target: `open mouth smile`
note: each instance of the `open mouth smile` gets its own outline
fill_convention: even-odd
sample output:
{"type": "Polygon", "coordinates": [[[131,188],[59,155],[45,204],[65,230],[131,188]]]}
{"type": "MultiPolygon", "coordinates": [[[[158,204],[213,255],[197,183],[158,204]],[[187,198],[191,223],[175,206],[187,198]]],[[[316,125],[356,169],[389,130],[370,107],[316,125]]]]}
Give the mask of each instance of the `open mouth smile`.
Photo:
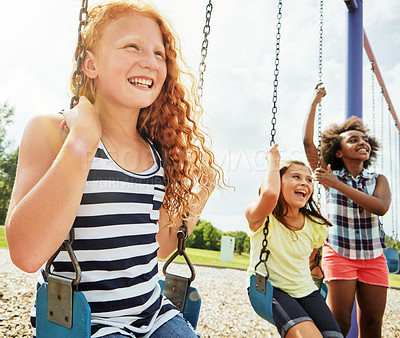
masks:
{"type": "Polygon", "coordinates": [[[303,198],[305,198],[307,194],[308,193],[304,190],[298,190],[294,192],[296,193],[295,194],[302,197],[303,198]]]}
{"type": "Polygon", "coordinates": [[[134,77],[132,78],[128,78],[128,81],[133,85],[137,87],[145,88],[149,89],[152,88],[153,84],[153,82],[152,80],[138,77],[134,77]]]}

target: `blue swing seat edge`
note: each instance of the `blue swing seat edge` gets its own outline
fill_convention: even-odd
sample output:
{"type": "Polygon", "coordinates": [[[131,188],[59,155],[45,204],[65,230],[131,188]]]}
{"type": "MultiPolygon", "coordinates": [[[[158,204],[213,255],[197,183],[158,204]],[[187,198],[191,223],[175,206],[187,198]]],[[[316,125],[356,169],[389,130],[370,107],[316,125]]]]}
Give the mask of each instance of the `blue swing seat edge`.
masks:
{"type": "Polygon", "coordinates": [[[272,324],[276,325],[273,318],[272,306],[273,300],[273,287],[269,280],[266,280],[265,293],[258,291],[255,286],[255,274],[251,274],[250,279],[249,298],[252,306],[255,311],[258,315],[272,324]]]}
{"type": "MultiPolygon", "coordinates": [[[[251,304],[253,308],[258,315],[272,324],[276,325],[273,318],[273,312],[272,308],[273,300],[273,287],[269,280],[266,279],[265,294],[259,291],[255,288],[255,274],[250,275],[250,281],[249,296],[251,304]]],[[[328,298],[327,297],[328,291],[328,287],[326,283],[322,283],[320,288],[320,292],[324,299],[328,298]]]]}
{"type": "MultiPolygon", "coordinates": [[[[187,295],[185,300],[185,304],[183,312],[183,316],[192,326],[194,330],[196,330],[199,317],[200,310],[201,304],[201,300],[200,295],[196,288],[190,286],[188,290],[187,295]]],[[[164,284],[164,280],[160,279],[158,282],[161,288],[161,292],[162,292],[164,284]]]]}
{"type": "Polygon", "coordinates": [[[384,253],[387,263],[389,269],[389,273],[400,274],[400,270],[399,251],[396,249],[391,247],[387,247],[384,253]]]}
{"type": "Polygon", "coordinates": [[[73,310],[72,327],[70,329],[52,322],[47,319],[48,293],[48,283],[43,283],[37,291],[36,308],[36,337],[39,338],[77,338],[75,337],[88,338],[91,336],[91,309],[83,293],[79,291],[73,291],[73,310]]]}

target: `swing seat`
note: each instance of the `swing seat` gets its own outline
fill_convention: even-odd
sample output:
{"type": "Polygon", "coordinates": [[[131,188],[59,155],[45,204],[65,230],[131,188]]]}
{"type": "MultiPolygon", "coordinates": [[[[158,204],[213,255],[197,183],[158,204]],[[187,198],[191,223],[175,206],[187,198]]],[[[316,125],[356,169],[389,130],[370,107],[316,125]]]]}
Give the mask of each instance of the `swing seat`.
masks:
{"type": "MultiPolygon", "coordinates": [[[[253,308],[258,315],[269,322],[275,325],[273,318],[272,303],[273,305],[273,287],[269,280],[261,281],[256,281],[256,274],[252,274],[250,278],[250,282],[249,295],[250,301],[253,308]],[[259,291],[260,287],[258,284],[256,288],[256,283],[259,284],[260,282],[265,284],[265,288],[263,291],[259,291]]],[[[322,278],[319,284],[318,283],[320,293],[325,300],[327,296],[328,290],[326,283],[322,283],[322,278]]]]}
{"type": "Polygon", "coordinates": [[[389,269],[389,273],[398,273],[399,267],[399,254],[398,250],[394,248],[389,247],[385,250],[384,254],[386,258],[388,267],[389,269]]]}
{"type": "Polygon", "coordinates": [[[273,287],[269,280],[265,279],[265,288],[264,292],[257,290],[256,285],[256,274],[252,274],[250,277],[250,281],[249,296],[251,304],[253,308],[258,315],[272,324],[276,325],[273,318],[272,306],[273,302],[273,287]]]}
{"type": "Polygon", "coordinates": [[[328,287],[326,283],[322,283],[319,291],[320,291],[321,294],[325,300],[326,300],[328,292],[328,287]]]}
{"type": "Polygon", "coordinates": [[[325,300],[326,300],[328,292],[328,286],[323,282],[323,278],[316,276],[312,275],[313,280],[317,287],[318,287],[321,294],[325,300]]]}
{"type": "MultiPolygon", "coordinates": [[[[184,304],[181,310],[183,316],[192,326],[195,331],[196,329],[199,317],[201,302],[201,298],[199,293],[196,288],[190,286],[187,291],[184,304]]],[[[157,280],[163,293],[164,288],[165,280],[157,280]]]]}
{"type": "Polygon", "coordinates": [[[37,293],[36,308],[36,334],[37,338],[86,338],[91,336],[91,309],[83,293],[78,291],[72,291],[72,321],[66,320],[72,324],[70,328],[53,322],[48,319],[48,283],[42,284],[37,293]]]}

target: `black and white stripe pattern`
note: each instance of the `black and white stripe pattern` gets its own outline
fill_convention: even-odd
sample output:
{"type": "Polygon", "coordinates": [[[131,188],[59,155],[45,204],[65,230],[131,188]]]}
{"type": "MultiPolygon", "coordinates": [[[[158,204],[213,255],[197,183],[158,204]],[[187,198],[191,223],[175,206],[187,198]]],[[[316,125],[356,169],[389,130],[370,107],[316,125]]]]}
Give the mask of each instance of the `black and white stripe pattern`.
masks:
{"type": "MultiPolygon", "coordinates": [[[[153,146],[151,146],[156,162],[154,170],[139,174],[129,172],[117,165],[100,140],[98,149],[92,164],[85,186],[80,207],[74,223],[75,237],[73,248],[82,269],[82,279],[78,289],[84,293],[92,312],[92,337],[99,337],[115,332],[137,337],[148,336],[160,326],[178,313],[171,303],[164,297],[160,295],[160,288],[157,281],[158,268],[157,251],[159,246],[155,237],[158,231],[159,210],[165,194],[165,182],[160,158],[153,146]]],[[[54,263],[54,273],[74,278],[75,274],[67,253],[63,251],[59,254],[54,263]]],[[[43,283],[45,276],[42,272],[39,284],[43,283]]]]}

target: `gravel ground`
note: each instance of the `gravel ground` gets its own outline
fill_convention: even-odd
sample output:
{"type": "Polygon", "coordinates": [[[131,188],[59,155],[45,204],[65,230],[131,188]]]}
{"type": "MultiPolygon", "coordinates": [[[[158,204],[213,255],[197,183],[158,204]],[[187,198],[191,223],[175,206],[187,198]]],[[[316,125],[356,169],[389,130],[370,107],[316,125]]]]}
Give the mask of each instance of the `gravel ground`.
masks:
{"type": "MultiPolygon", "coordinates": [[[[196,278],[192,285],[198,289],[202,298],[202,304],[197,331],[203,338],[212,337],[266,337],[275,338],[279,336],[274,326],[257,316],[251,307],[245,290],[246,272],[232,269],[224,269],[196,266],[196,278]]],[[[29,312],[34,300],[34,292],[36,281],[36,274],[27,274],[16,268],[10,261],[7,249],[0,249],[0,337],[32,337],[29,321],[29,312]]],[[[400,290],[389,289],[388,298],[384,319],[383,338],[400,338],[400,290]]],[[[171,264],[167,272],[183,274],[188,269],[182,264],[171,264]]]]}

